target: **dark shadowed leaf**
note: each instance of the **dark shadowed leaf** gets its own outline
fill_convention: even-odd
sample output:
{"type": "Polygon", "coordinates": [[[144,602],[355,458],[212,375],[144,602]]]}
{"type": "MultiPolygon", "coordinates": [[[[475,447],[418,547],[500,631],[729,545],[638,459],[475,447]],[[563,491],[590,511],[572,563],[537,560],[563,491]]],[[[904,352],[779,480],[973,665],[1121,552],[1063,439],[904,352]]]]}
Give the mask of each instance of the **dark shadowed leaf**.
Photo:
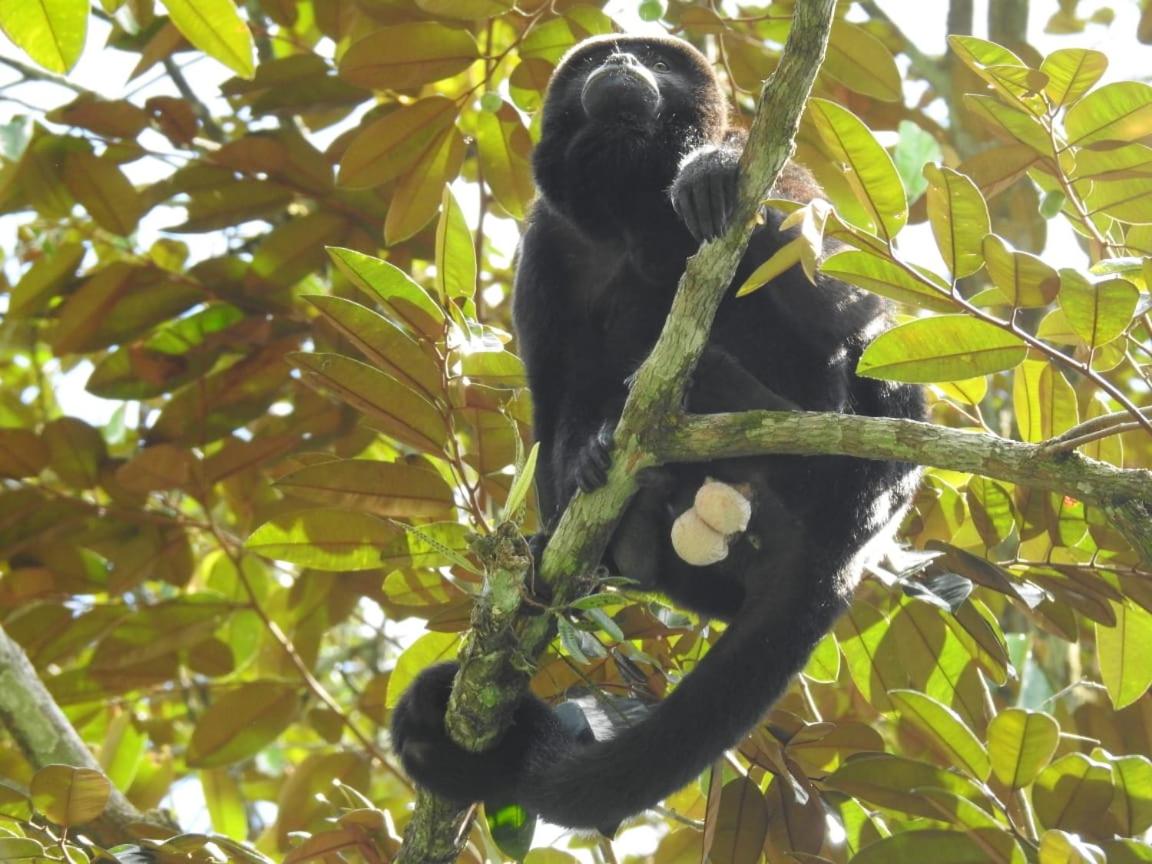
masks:
{"type": "Polygon", "coordinates": [[[355,136],[341,159],[339,181],[341,185],[350,188],[364,188],[380,185],[402,174],[415,164],[455,121],[458,110],[455,102],[442,96],[430,96],[395,110],[363,127],[355,136]]]}
{"type": "Polygon", "coordinates": [[[531,139],[519,115],[511,105],[503,102],[497,111],[480,111],[477,116],[476,139],[484,181],[490,186],[497,201],[513,218],[524,219],[534,192],[530,163],[531,139]]]}
{"type": "Polygon", "coordinates": [[[244,684],[218,698],[197,721],[188,746],[187,760],[191,767],[211,768],[232,764],[253,756],[279,735],[293,719],[300,703],[299,689],[294,684],[267,681],[244,684]]]}
{"type": "Polygon", "coordinates": [[[725,784],[722,791],[711,854],[713,859],[738,864],[756,864],[760,859],[768,828],[768,808],[763,794],[755,783],[745,777],[739,777],[725,784]]]}
{"type": "Polygon", "coordinates": [[[327,461],[308,466],[279,478],[276,484],[303,498],[332,506],[356,510],[377,515],[401,518],[443,518],[451,515],[455,508],[451,490],[438,473],[429,468],[397,462],[385,462],[358,459],[327,461]]]}
{"type": "Polygon", "coordinates": [[[454,75],[464,70],[480,57],[478,47],[471,33],[435,22],[423,21],[385,27],[352,44],[340,60],[339,69],[341,76],[359,86],[376,89],[407,89],[454,75]]]}
{"type": "Polygon", "coordinates": [[[335,354],[314,354],[295,353],[288,356],[289,361],[302,372],[304,382],[310,386],[333,393],[343,401],[364,414],[373,426],[416,449],[432,453],[442,453],[448,433],[443,415],[425,398],[386,373],[354,359],[335,354]]]}

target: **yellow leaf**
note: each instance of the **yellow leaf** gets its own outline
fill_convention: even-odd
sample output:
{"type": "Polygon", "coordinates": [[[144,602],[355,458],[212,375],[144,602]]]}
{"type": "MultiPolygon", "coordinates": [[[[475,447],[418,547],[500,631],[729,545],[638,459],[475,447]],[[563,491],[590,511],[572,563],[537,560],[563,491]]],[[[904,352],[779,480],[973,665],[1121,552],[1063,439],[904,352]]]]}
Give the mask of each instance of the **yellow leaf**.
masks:
{"type": "Polygon", "coordinates": [[[84,46],[89,7],[88,0],[8,0],[0,3],[0,27],[11,40],[22,49],[37,63],[53,72],[62,73],[69,71],[77,61],[84,46]]]}
{"type": "Polygon", "coordinates": [[[254,76],[254,45],[252,35],[247,25],[240,17],[233,0],[163,0],[174,25],[193,45],[219,61],[242,77],[250,79],[254,76]]]}

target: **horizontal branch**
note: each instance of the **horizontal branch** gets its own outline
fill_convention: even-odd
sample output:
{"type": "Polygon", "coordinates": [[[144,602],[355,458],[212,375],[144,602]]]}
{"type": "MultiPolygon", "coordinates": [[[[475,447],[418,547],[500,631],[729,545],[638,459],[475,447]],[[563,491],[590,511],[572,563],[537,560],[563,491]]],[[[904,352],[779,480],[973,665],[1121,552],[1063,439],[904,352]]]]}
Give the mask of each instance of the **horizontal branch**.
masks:
{"type": "Polygon", "coordinates": [[[1124,469],[1074,453],[1053,453],[1045,447],[913,421],[826,413],[753,411],[738,414],[692,415],[666,426],[660,438],[650,442],[656,462],[696,462],[718,458],[770,454],[817,455],[845,455],[876,459],[892,459],[980,475],[1038,489],[1061,493],[1100,506],[1144,558],[1152,563],[1152,472],[1140,469],[1124,469]]]}

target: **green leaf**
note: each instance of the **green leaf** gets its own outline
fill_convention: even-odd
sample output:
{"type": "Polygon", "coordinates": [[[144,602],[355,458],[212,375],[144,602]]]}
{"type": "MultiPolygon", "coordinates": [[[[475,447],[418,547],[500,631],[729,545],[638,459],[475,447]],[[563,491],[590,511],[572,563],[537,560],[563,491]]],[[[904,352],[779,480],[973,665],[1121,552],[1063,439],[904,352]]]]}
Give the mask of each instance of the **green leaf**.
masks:
{"type": "Polygon", "coordinates": [[[989,234],[983,240],[982,251],[990,278],[1014,307],[1034,307],[1046,305],[1055,299],[1060,287],[1060,280],[1057,271],[1033,254],[1010,249],[1006,241],[994,234],[989,234]]]}
{"type": "Polygon", "coordinates": [[[827,786],[872,804],[930,818],[939,818],[939,812],[933,804],[918,793],[918,789],[940,789],[976,802],[984,802],[984,796],[976,784],[960,775],[927,763],[887,754],[865,754],[848,761],[823,781],[827,786]]]}
{"type": "Polygon", "coordinates": [[[401,653],[389,678],[386,697],[386,707],[390,709],[395,708],[401,697],[420,672],[435,664],[456,658],[460,646],[461,634],[455,633],[428,632],[418,638],[401,653]]]}
{"type": "Polygon", "coordinates": [[[249,79],[254,78],[254,42],[250,30],[238,13],[234,0],[162,0],[174,25],[188,41],[244,78],[249,79]]]}
{"type": "Polygon", "coordinates": [[[118,235],[125,236],[133,232],[144,209],[144,205],[140,196],[119,167],[107,159],[94,157],[91,152],[77,151],[68,153],[63,166],[62,176],[69,190],[79,203],[84,206],[98,226],[118,235]]]}
{"type": "Polygon", "coordinates": [[[341,272],[346,276],[369,298],[383,303],[397,319],[415,333],[434,339],[443,338],[444,312],[422,287],[396,266],[386,261],[349,249],[330,247],[327,251],[341,272]]]}
{"type": "Polygon", "coordinates": [[[1152,133],[1152,86],[1141,82],[1126,81],[1108,84],[1089,94],[1068,110],[1065,123],[1069,146],[1082,147],[1101,141],[1137,141],[1152,133]]]}
{"type": "Polygon", "coordinates": [[[584,610],[584,617],[591,621],[597,628],[601,630],[614,640],[618,642],[625,640],[624,634],[619,626],[603,609],[594,606],[584,610]]]}
{"type": "Polygon", "coordinates": [[[435,254],[436,274],[435,278],[437,291],[445,304],[450,299],[462,298],[467,300],[475,294],[477,271],[476,251],[472,236],[459,205],[449,186],[445,185],[441,200],[441,213],[437,228],[435,254]]]}
{"type": "Polygon", "coordinates": [[[537,461],[539,450],[539,442],[534,442],[523,465],[518,470],[508,495],[504,509],[506,517],[512,517],[523,503],[534,482],[537,461]]]}
{"type": "Polygon", "coordinates": [[[503,804],[493,802],[492,806],[485,805],[485,814],[488,827],[493,839],[501,851],[511,860],[520,861],[524,859],[530,849],[538,818],[535,814],[531,814],[520,805],[515,803],[503,804]]]}
{"type": "Polygon", "coordinates": [[[306,299],[318,308],[324,315],[368,360],[397,379],[418,391],[432,402],[442,396],[443,388],[437,355],[426,345],[420,344],[397,325],[383,316],[353,301],[336,296],[320,295],[304,295],[306,299]]]}
{"type": "Polygon", "coordinates": [[[1077,752],[1073,752],[1052,763],[1036,779],[1031,794],[1037,818],[1044,828],[1058,828],[1076,833],[1096,834],[1112,803],[1114,791],[1110,766],[1077,752]]]}
{"type": "Polygon", "coordinates": [[[977,186],[965,175],[946,167],[926,163],[923,170],[928,183],[926,203],[930,222],[937,245],[951,274],[957,279],[969,276],[978,271],[984,262],[982,247],[983,238],[990,231],[990,222],[986,203],[977,186]]]}
{"type": "Polygon", "coordinates": [[[246,683],[218,698],[198,719],[188,747],[187,760],[190,767],[214,768],[242,761],[254,755],[274,740],[292,722],[300,705],[300,694],[297,686],[278,682],[258,681],[246,683]]]}
{"type": "Polygon", "coordinates": [[[0,841],[0,861],[11,862],[18,864],[52,864],[60,859],[49,856],[41,843],[31,838],[12,836],[1,836],[0,841]]]}
{"type": "Polygon", "coordinates": [[[942,864],[1025,864],[1027,859],[1007,828],[978,828],[965,833],[940,829],[926,829],[907,831],[884,838],[865,847],[852,858],[852,864],[942,864]]]}
{"type": "Polygon", "coordinates": [[[34,61],[52,72],[66,73],[74,66],[84,47],[89,10],[89,0],[13,0],[0,3],[0,29],[34,61]]]}
{"type": "Polygon", "coordinates": [[[1013,406],[1021,440],[1034,443],[1046,440],[1076,425],[1079,420],[1077,400],[1074,390],[1052,364],[1044,361],[1026,361],[1013,371],[1013,406]]]}
{"type": "Polygon", "coordinates": [[[1152,684],[1152,613],[1128,599],[1121,603],[1109,601],[1116,615],[1116,624],[1112,627],[1096,624],[1097,653],[1101,676],[1115,709],[1120,710],[1135,702],[1147,692],[1152,684]]]}
{"type": "Polygon", "coordinates": [[[880,610],[864,601],[853,604],[842,620],[842,629],[838,634],[841,650],[853,681],[865,699],[879,711],[892,710],[887,694],[889,690],[907,686],[907,682],[892,640],[888,638],[890,619],[880,610]]]}
{"type": "Polygon", "coordinates": [[[801,261],[805,239],[800,235],[778,248],[765,262],[757,266],[738,289],[735,296],[740,297],[746,296],[763,287],[801,261]]]}
{"type": "Polygon", "coordinates": [[[418,450],[435,454],[442,453],[448,433],[444,415],[425,398],[386,373],[354,359],[335,354],[290,353],[286,359],[302,373],[302,380],[311,387],[333,393],[347,404],[366,415],[371,426],[418,450]]]}
{"type": "Polygon", "coordinates": [[[919,307],[942,312],[952,311],[955,307],[949,296],[949,289],[935,275],[911,265],[903,266],[886,256],[863,250],[846,250],[832,254],[820,264],[821,272],[885,297],[919,307]]]}
{"type": "Polygon", "coordinates": [[[497,202],[516,220],[524,219],[534,193],[534,184],[531,171],[530,157],[532,146],[531,138],[518,113],[511,105],[502,102],[497,110],[480,112],[477,116],[475,132],[478,156],[484,181],[490,187],[497,202]]]}
{"type": "Polygon", "coordinates": [[[481,56],[475,40],[468,30],[429,21],[421,21],[384,27],[353,43],[339,61],[339,74],[347,80],[362,87],[383,90],[398,90],[414,88],[455,75],[466,69],[481,56]]]}
{"type": "Polygon", "coordinates": [[[857,24],[838,19],[832,25],[826,56],[820,70],[854,92],[887,102],[899,101],[903,94],[900,73],[892,54],[884,43],[865,28],[857,24]]]}
{"type": "Polygon", "coordinates": [[[907,203],[903,185],[890,157],[862,121],[847,109],[835,103],[819,98],[810,100],[808,110],[829,156],[843,168],[852,191],[883,235],[889,239],[895,236],[907,221],[907,203]]]}
{"type": "Polygon", "coordinates": [[[807,725],[799,730],[787,741],[786,752],[789,758],[796,761],[810,777],[818,777],[835,771],[848,760],[862,753],[875,753],[884,751],[884,741],[876,730],[867,724],[839,719],[835,724],[826,722],[807,725]]]}
{"type": "Polygon", "coordinates": [[[511,9],[514,5],[514,0],[415,0],[415,5],[425,12],[438,17],[446,17],[464,20],[477,20],[495,17],[511,9]]]}
{"type": "Polygon", "coordinates": [[[1129,224],[1152,224],[1152,204],[1149,199],[1152,194],[1152,176],[1133,176],[1134,172],[1125,172],[1126,176],[1119,179],[1097,179],[1092,182],[1089,191],[1083,196],[1087,216],[1092,217],[1102,214],[1129,224]]]}
{"type": "Polygon", "coordinates": [[[1053,148],[1052,141],[1046,128],[1034,115],[1006,104],[995,97],[968,93],[963,96],[963,105],[1000,135],[1015,139],[1026,145],[1038,154],[1051,156],[1053,148]]]}
{"type": "Polygon", "coordinates": [[[841,665],[841,656],[838,642],[834,633],[828,632],[820,641],[810,656],[803,672],[808,679],[820,683],[833,683],[838,679],[841,665]]]}
{"type": "Polygon", "coordinates": [[[1071,105],[1081,98],[1099,79],[1107,69],[1108,63],[1107,56],[1099,51],[1075,48],[1064,48],[1053,52],[1045,58],[1040,68],[1050,79],[1045,91],[1053,106],[1058,108],[1071,105]]]}
{"type": "Polygon", "coordinates": [[[1107,858],[1099,847],[1089,844],[1077,835],[1053,829],[1045,832],[1041,837],[1038,852],[1038,864],[1105,864],[1107,858]]]}
{"type": "Polygon", "coordinates": [[[455,511],[452,490],[439,474],[429,467],[401,462],[385,462],[363,459],[321,461],[283,476],[275,484],[302,498],[322,504],[388,517],[425,519],[450,517],[455,511]]]}
{"type": "Polygon", "coordinates": [[[1093,349],[1109,342],[1122,334],[1131,321],[1140,295],[1135,286],[1123,279],[1112,279],[1102,282],[1093,283],[1075,270],[1065,268],[1060,270],[1061,284],[1059,298],[1061,308],[1069,325],[1093,349]]]}
{"type": "Polygon", "coordinates": [[[247,836],[248,824],[245,798],[238,779],[228,768],[220,768],[203,770],[198,774],[213,831],[218,834],[242,837],[247,836]]]}
{"type": "Polygon", "coordinates": [[[915,202],[923,195],[929,185],[924,175],[925,167],[942,159],[941,147],[934,137],[916,124],[907,120],[902,120],[898,126],[899,138],[893,155],[894,163],[904,185],[909,202],[915,202]]]}
{"type": "Polygon", "coordinates": [[[453,563],[450,556],[437,547],[442,546],[458,552],[467,548],[467,526],[451,522],[422,525],[420,530],[431,539],[425,539],[392,522],[367,514],[339,510],[317,509],[281,515],[263,524],[252,533],[244,546],[265,557],[323,570],[358,570],[399,567],[437,567],[453,563]]]}
{"type": "Polygon", "coordinates": [[[1011,368],[1023,361],[1028,348],[1017,336],[986,323],[963,315],[946,315],[910,321],[883,333],[870,344],[859,361],[857,372],[863,376],[916,383],[965,379],[1011,368]]]}
{"type": "Polygon", "coordinates": [[[14,319],[39,314],[52,298],[60,293],[73,279],[86,251],[81,243],[64,243],[57,247],[53,254],[42,257],[23,275],[10,293],[10,307],[6,316],[14,319]]]}
{"type": "Polygon", "coordinates": [[[411,237],[426,225],[435,214],[440,201],[439,190],[456,177],[463,162],[465,151],[464,139],[453,125],[447,129],[429,148],[415,165],[398,182],[392,197],[385,223],[385,241],[387,245],[393,245],[411,237]]]}
{"type": "Polygon", "coordinates": [[[396,109],[362,127],[352,139],[340,162],[339,184],[354,189],[375,187],[399,176],[415,165],[426,152],[454,123],[458,115],[458,107],[455,101],[439,95],[433,95],[396,109]]]}
{"type": "Polygon", "coordinates": [[[982,781],[987,779],[990,769],[989,757],[984,747],[956,712],[947,706],[925,694],[912,690],[892,690],[888,695],[903,720],[907,721],[937,745],[954,765],[965,770],[968,774],[982,781]]]}
{"type": "Polygon", "coordinates": [[[523,860],[523,864],[578,864],[578,860],[570,854],[556,849],[538,847],[531,850],[523,860]]]}
{"type": "Polygon", "coordinates": [[[34,807],[57,826],[68,827],[91,822],[102,814],[111,793],[111,784],[103,774],[93,769],[54,764],[39,769],[31,779],[30,792],[34,807]]]}
{"type": "Polygon", "coordinates": [[[1118,829],[1121,835],[1137,837],[1145,833],[1152,825],[1152,759],[1144,755],[1130,755],[1113,758],[1112,762],[1115,778],[1117,793],[1121,798],[1115,801],[1111,812],[1120,814],[1118,829]]]}

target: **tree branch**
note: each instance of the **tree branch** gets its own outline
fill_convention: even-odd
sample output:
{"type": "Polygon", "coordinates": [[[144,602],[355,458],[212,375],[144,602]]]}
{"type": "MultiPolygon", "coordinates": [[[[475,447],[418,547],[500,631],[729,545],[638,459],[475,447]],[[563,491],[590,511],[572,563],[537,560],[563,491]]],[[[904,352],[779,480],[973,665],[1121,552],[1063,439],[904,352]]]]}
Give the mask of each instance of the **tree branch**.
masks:
{"type": "Polygon", "coordinates": [[[687,462],[772,453],[802,455],[848,455],[865,458],[893,459],[985,476],[1021,485],[1069,495],[1102,508],[1146,562],[1152,562],[1152,472],[1140,469],[1124,469],[1074,453],[1054,453],[1044,445],[1035,445],[913,421],[827,413],[754,411],[739,414],[691,415],[666,428],[661,439],[654,443],[653,456],[660,462],[687,462]]]}
{"type": "MultiPolygon", "coordinates": [[[[825,52],[835,0],[798,0],[791,31],[778,69],[763,87],[741,163],[739,198],[731,226],[723,236],[708,244],[689,262],[664,329],[651,354],[638,371],[616,432],[613,464],[606,485],[591,495],[577,494],[565,512],[545,552],[542,575],[559,605],[578,595],[581,577],[599,561],[616,520],[635,490],[634,472],[654,461],[644,445],[666,418],[678,415],[684,384],[706,343],[715,312],[745,250],[762,202],[792,150],[799,120],[825,52]]],[[[553,638],[553,617],[522,606],[522,578],[527,565],[521,540],[501,529],[479,550],[486,567],[486,593],[477,603],[445,720],[451,736],[463,748],[482,751],[504,733],[513,709],[526,688],[536,658],[553,638]]],[[[401,864],[448,864],[456,859],[466,833],[461,830],[462,809],[423,793],[405,833],[405,842],[398,859],[401,864]]]]}
{"type": "MultiPolygon", "coordinates": [[[[38,770],[48,765],[63,764],[103,772],[101,767],[42,682],[22,648],[0,628],[0,724],[8,731],[31,766],[38,770]]],[[[134,824],[152,824],[169,832],[174,827],[142,813],[114,786],[105,810],[98,819],[84,826],[81,832],[105,847],[130,842],[139,835],[130,827],[134,824]]]]}

